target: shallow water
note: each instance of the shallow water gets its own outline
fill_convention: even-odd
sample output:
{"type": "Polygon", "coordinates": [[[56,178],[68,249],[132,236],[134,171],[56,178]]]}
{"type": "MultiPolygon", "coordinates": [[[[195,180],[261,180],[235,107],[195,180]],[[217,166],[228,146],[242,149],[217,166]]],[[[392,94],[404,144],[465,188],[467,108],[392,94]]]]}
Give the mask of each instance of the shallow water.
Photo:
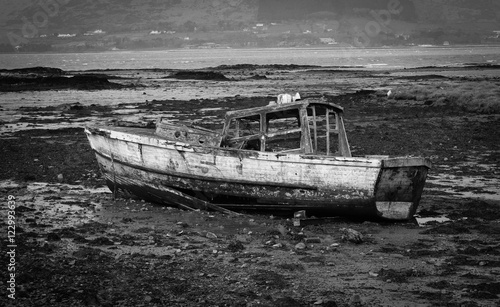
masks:
{"type": "Polygon", "coordinates": [[[111,193],[107,187],[93,188],[89,188],[79,185],[60,184],[56,183],[34,182],[23,184],[9,180],[0,181],[0,189],[5,190],[15,190],[16,202],[20,206],[24,206],[24,210],[30,211],[30,216],[34,215],[35,224],[40,224],[46,227],[56,228],[73,227],[77,225],[85,224],[98,219],[96,213],[101,206],[97,201],[111,193]],[[18,191],[25,191],[23,194],[18,191]]]}
{"type": "Polygon", "coordinates": [[[55,67],[65,70],[124,69],[156,68],[173,69],[190,69],[212,67],[221,65],[254,64],[264,65],[269,64],[285,64],[331,66],[356,66],[374,69],[406,68],[428,66],[454,66],[466,63],[489,63],[496,64],[500,63],[500,46],[466,46],[462,47],[417,47],[395,48],[282,48],[230,49],[184,49],[153,51],[116,51],[93,53],[67,53],[19,54],[0,54],[0,68],[9,69],[39,66],[55,67]]]}
{"type": "Polygon", "coordinates": [[[445,173],[443,174],[436,174],[430,175],[427,181],[432,184],[432,187],[426,187],[426,191],[435,191],[447,195],[460,198],[472,198],[496,201],[500,201],[500,189],[498,177],[492,175],[482,176],[458,176],[445,173]]]}

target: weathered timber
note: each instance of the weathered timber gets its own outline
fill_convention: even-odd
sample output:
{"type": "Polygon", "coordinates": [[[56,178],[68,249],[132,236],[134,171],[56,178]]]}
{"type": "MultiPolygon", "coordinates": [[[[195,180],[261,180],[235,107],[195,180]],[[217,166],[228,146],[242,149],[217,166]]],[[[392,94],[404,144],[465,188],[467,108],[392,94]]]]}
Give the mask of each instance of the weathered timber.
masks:
{"type": "Polygon", "coordinates": [[[377,216],[393,220],[408,219],[412,217],[419,203],[430,163],[427,159],[416,157],[391,157],[384,156],[352,157],[343,121],[343,109],[335,104],[305,100],[297,102],[227,112],[221,133],[195,126],[170,123],[160,119],[154,129],[123,127],[87,127],[86,133],[110,188],[121,188],[147,199],[163,203],[169,203],[188,208],[217,210],[230,214],[226,209],[240,209],[305,210],[332,214],[377,216]]]}

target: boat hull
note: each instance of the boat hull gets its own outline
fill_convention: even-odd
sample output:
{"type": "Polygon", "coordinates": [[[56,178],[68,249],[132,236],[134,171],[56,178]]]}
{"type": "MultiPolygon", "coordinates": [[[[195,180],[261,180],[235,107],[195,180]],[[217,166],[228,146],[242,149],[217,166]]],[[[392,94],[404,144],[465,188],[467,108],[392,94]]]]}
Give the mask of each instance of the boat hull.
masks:
{"type": "Polygon", "coordinates": [[[177,191],[233,209],[309,210],[344,215],[381,216],[388,219],[406,219],[412,216],[418,205],[429,166],[427,162],[420,158],[385,159],[381,158],[346,158],[340,157],[287,154],[197,146],[166,140],[144,129],[118,128],[87,128],[86,132],[108,185],[112,191],[119,189],[126,190],[142,198],[162,203],[179,203],[177,191]]]}

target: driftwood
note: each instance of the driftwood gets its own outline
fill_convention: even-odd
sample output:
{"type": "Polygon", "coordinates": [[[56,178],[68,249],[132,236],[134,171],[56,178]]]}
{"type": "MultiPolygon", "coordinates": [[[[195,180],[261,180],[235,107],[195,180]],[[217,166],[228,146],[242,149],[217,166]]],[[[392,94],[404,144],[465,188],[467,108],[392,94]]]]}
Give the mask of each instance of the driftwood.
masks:
{"type": "Polygon", "coordinates": [[[212,210],[235,216],[240,216],[244,214],[235,212],[212,203],[189,195],[180,191],[166,187],[162,188],[169,191],[167,192],[172,193],[175,197],[168,200],[181,208],[188,210],[194,210],[198,209],[205,210],[212,210]]]}

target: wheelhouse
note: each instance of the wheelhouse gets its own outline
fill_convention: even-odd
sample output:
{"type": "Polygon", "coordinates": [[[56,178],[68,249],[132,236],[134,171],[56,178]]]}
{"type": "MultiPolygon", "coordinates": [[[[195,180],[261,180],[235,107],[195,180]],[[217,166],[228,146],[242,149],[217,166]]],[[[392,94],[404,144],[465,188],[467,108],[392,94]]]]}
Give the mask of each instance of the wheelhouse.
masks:
{"type": "Polygon", "coordinates": [[[349,145],[345,131],[343,119],[343,108],[332,103],[320,102],[310,102],[306,101],[272,105],[242,110],[231,111],[226,114],[224,126],[222,133],[222,146],[250,150],[269,152],[336,156],[351,157],[349,145]]]}

